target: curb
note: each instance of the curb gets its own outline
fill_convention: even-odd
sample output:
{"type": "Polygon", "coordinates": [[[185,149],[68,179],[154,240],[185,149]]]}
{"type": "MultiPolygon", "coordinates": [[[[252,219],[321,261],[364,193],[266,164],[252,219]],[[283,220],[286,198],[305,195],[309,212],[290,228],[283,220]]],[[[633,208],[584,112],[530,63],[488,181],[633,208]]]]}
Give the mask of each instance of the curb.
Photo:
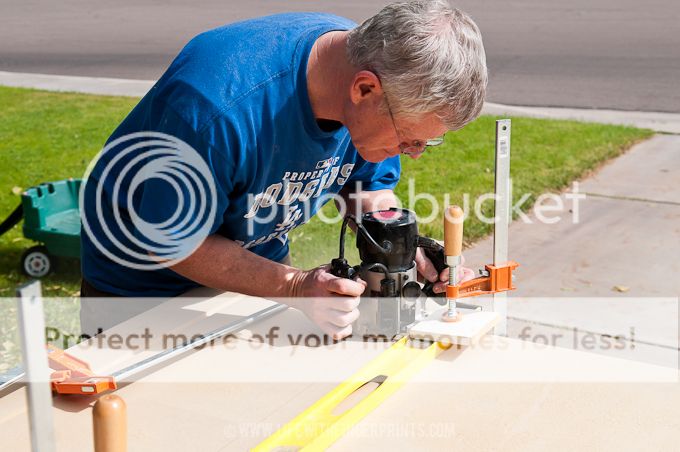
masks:
{"type": "MultiPolygon", "coordinates": [[[[630,126],[651,129],[657,132],[676,134],[680,134],[680,114],[672,113],[606,110],[543,107],[513,106],[486,102],[481,113],[491,115],[500,115],[519,116],[550,119],[562,119],[630,126]]],[[[88,77],[10,72],[0,71],[0,85],[36,89],[104,95],[143,97],[156,82],[151,80],[137,80],[99,77],[88,77]]]]}
{"type": "Polygon", "coordinates": [[[151,88],[156,81],[95,77],[89,77],[10,72],[0,71],[0,85],[12,87],[29,88],[51,91],[120,96],[143,97],[151,88]]]}
{"type": "Polygon", "coordinates": [[[600,109],[584,109],[570,108],[513,106],[486,102],[481,113],[491,115],[504,115],[551,119],[561,119],[619,125],[623,125],[649,129],[663,133],[680,134],[680,114],[659,112],[624,111],[600,109]]]}

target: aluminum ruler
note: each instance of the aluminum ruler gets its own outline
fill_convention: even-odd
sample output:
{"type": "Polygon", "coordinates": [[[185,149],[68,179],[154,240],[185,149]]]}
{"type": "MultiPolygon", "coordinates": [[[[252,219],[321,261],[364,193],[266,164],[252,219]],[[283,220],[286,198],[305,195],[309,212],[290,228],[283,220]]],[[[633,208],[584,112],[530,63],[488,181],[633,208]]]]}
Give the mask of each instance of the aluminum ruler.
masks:
{"type": "MultiPolygon", "coordinates": [[[[495,203],[493,246],[493,265],[500,265],[508,262],[508,245],[509,227],[511,220],[511,214],[510,210],[511,200],[510,163],[511,148],[510,144],[511,132],[511,119],[496,120],[495,151],[495,203]]],[[[507,292],[493,294],[493,311],[499,314],[500,320],[494,329],[494,334],[502,336],[507,335],[507,292]]]]}
{"type": "MultiPolygon", "coordinates": [[[[190,352],[214,340],[235,332],[239,331],[256,322],[263,320],[287,309],[288,306],[281,304],[274,304],[251,315],[231,322],[194,339],[186,343],[179,344],[174,347],[162,351],[141,361],[132,364],[111,374],[115,381],[122,382],[136,374],[159,365],[186,353],[190,352]]],[[[11,370],[0,382],[0,395],[19,387],[26,380],[27,376],[23,368],[18,367],[11,370]]],[[[40,286],[35,284],[30,288],[40,294],[40,286]]]]}

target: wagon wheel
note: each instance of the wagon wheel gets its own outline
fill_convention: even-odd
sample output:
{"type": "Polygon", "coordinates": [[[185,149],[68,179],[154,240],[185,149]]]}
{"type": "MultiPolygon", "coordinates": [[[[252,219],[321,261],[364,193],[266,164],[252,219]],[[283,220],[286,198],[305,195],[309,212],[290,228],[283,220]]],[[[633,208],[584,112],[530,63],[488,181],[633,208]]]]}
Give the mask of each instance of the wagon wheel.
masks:
{"type": "Polygon", "coordinates": [[[36,278],[40,278],[49,274],[52,269],[52,263],[46,247],[42,246],[35,246],[25,251],[22,256],[22,271],[28,276],[36,278]]]}

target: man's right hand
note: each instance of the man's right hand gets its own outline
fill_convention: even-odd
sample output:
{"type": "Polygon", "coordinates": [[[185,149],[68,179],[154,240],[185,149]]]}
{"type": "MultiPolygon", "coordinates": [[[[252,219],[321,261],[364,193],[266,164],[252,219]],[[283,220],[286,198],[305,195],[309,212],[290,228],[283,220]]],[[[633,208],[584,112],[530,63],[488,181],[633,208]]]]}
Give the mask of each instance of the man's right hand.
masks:
{"type": "Polygon", "coordinates": [[[358,306],[360,302],[360,296],[364,291],[366,284],[363,280],[359,279],[355,281],[334,276],[329,272],[330,266],[326,265],[306,271],[300,271],[293,281],[292,296],[300,299],[290,304],[301,311],[336,341],[352,334],[352,324],[359,316],[358,306]]]}
{"type": "Polygon", "coordinates": [[[259,256],[243,248],[231,240],[213,233],[189,257],[171,267],[173,271],[204,286],[255,296],[277,299],[285,298],[285,303],[302,311],[324,331],[335,339],[340,339],[352,333],[351,323],[358,318],[359,297],[363,292],[366,285],[362,280],[355,281],[337,277],[328,272],[331,266],[327,265],[305,271],[284,264],[280,264],[259,256]],[[253,275],[258,275],[259,281],[267,281],[266,285],[253,280],[253,275]]]}

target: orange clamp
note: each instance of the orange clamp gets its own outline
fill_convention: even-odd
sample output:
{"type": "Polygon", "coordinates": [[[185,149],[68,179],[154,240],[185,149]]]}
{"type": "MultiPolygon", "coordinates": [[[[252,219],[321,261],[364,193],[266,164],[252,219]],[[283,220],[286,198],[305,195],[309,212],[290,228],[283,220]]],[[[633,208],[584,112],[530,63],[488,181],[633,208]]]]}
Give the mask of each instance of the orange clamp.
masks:
{"type": "Polygon", "coordinates": [[[118,387],[113,377],[107,376],[96,376],[92,371],[87,363],[73,356],[58,348],[48,344],[47,347],[49,366],[54,370],[50,378],[52,390],[60,394],[80,394],[87,395],[98,394],[110,390],[114,390],[118,387]]]}
{"type": "Polygon", "coordinates": [[[494,265],[486,265],[485,268],[489,276],[483,276],[467,281],[455,286],[447,285],[446,292],[446,297],[453,299],[485,295],[512,290],[516,288],[513,284],[512,279],[513,272],[519,265],[517,262],[509,261],[504,264],[496,266],[494,265]]]}

